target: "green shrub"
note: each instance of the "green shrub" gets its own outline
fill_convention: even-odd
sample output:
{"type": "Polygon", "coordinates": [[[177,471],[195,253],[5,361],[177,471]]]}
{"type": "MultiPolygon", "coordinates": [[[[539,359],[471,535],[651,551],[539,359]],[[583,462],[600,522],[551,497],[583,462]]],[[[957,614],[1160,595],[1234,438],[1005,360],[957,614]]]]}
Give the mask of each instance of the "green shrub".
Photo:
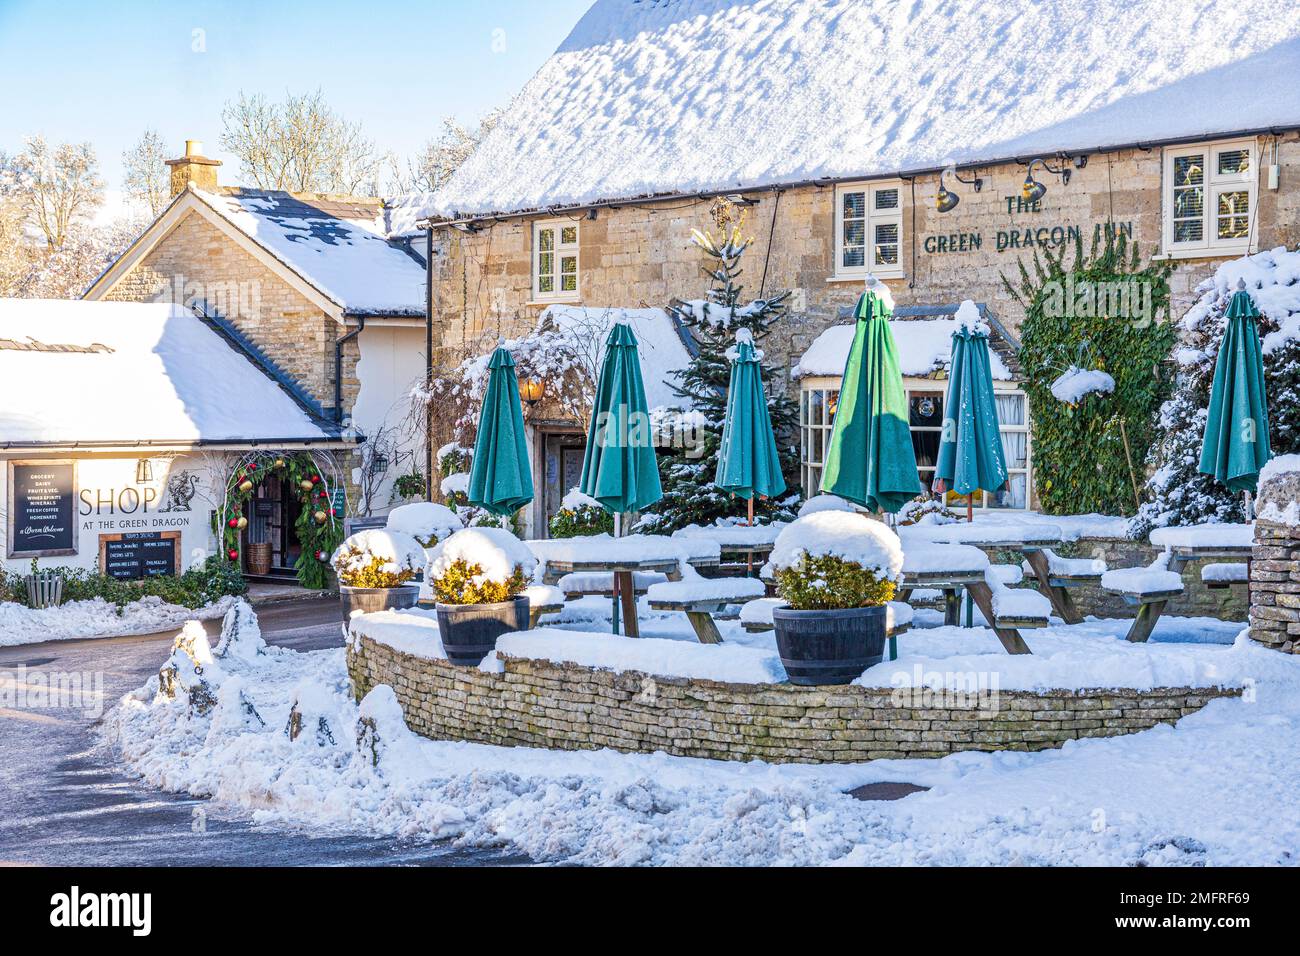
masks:
{"type": "Polygon", "coordinates": [[[492,580],[476,582],[475,578],[483,573],[482,565],[469,563],[463,559],[457,559],[450,564],[442,575],[431,580],[431,586],[438,602],[450,605],[490,604],[508,601],[520,595],[527,588],[529,581],[522,567],[517,564],[509,579],[503,582],[492,580]]]}
{"type": "Polygon", "coordinates": [[[893,598],[896,587],[893,581],[880,580],[875,573],[854,562],[830,555],[805,555],[798,567],[781,568],[775,572],[778,595],[796,610],[833,610],[884,605],[893,598]]]}
{"type": "Polygon", "coordinates": [[[426,479],[417,469],[409,473],[399,476],[394,483],[394,487],[399,497],[406,498],[418,498],[424,496],[426,488],[426,479]]]}
{"type": "Polygon", "coordinates": [[[550,520],[548,527],[551,538],[567,538],[596,535],[604,533],[612,534],[614,526],[613,516],[603,508],[587,505],[583,505],[576,508],[561,508],[550,520]]]}
{"type": "MultiPolygon", "coordinates": [[[[64,567],[45,567],[38,570],[56,574],[64,578],[63,599],[65,603],[100,598],[122,610],[126,605],[146,597],[157,597],[167,603],[195,609],[214,602],[227,595],[242,595],[248,591],[247,583],[238,567],[215,556],[209,556],[204,563],[176,576],[162,575],[136,580],[120,580],[111,576],[82,568],[64,567]]],[[[26,604],[28,596],[24,575],[0,571],[0,600],[26,604]]]]}

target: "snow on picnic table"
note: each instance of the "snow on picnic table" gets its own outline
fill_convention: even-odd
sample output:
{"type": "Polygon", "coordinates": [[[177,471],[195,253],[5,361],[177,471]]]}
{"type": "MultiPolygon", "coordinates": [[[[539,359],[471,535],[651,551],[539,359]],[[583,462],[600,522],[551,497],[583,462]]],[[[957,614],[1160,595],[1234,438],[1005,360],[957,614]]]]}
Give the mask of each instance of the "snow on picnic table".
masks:
{"type": "Polygon", "coordinates": [[[530,540],[524,542],[541,562],[599,562],[612,563],[638,561],[693,560],[717,560],[720,556],[720,547],[717,542],[706,539],[678,539],[655,535],[632,535],[616,538],[609,533],[560,539],[530,540]]]}
{"type": "Polygon", "coordinates": [[[1254,523],[1209,523],[1196,525],[1166,527],[1153,529],[1150,534],[1150,544],[1160,547],[1190,547],[1194,548],[1247,547],[1254,545],[1254,523]]]}
{"type": "Polygon", "coordinates": [[[653,584],[648,588],[647,599],[652,600],[678,602],[714,600],[728,600],[734,603],[763,596],[766,588],[763,582],[755,578],[730,577],[713,579],[700,577],[694,579],[653,584]]]}
{"type": "Polygon", "coordinates": [[[783,529],[788,526],[788,522],[774,522],[770,524],[749,526],[740,524],[704,526],[692,524],[673,532],[673,538],[701,538],[717,542],[721,546],[733,547],[751,545],[772,545],[783,529]]]}

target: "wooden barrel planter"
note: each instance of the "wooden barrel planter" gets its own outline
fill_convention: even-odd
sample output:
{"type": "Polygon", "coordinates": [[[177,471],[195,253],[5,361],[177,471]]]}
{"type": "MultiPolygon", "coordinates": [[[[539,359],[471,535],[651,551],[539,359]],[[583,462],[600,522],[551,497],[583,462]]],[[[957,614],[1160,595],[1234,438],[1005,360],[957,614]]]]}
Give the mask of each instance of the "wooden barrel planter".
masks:
{"type": "Polygon", "coordinates": [[[272,550],[272,545],[268,542],[261,543],[250,543],[244,548],[248,574],[263,576],[270,573],[272,550]]]}
{"type": "Polygon", "coordinates": [[[341,585],[339,589],[343,620],[345,629],[353,612],[372,613],[387,610],[401,610],[415,607],[419,594],[419,586],[405,585],[394,588],[364,588],[341,585]]]}
{"type": "Polygon", "coordinates": [[[503,634],[528,629],[530,601],[526,596],[519,596],[510,601],[492,604],[458,605],[436,604],[439,632],[448,661],[454,665],[466,667],[477,667],[488,653],[495,649],[497,638],[503,634]]]}
{"type": "Polygon", "coordinates": [[[795,610],[786,606],[774,608],[772,613],[778,651],[791,683],[802,686],[835,685],[850,684],[866,669],[882,661],[887,629],[887,612],[885,606],[829,610],[795,610]]]}

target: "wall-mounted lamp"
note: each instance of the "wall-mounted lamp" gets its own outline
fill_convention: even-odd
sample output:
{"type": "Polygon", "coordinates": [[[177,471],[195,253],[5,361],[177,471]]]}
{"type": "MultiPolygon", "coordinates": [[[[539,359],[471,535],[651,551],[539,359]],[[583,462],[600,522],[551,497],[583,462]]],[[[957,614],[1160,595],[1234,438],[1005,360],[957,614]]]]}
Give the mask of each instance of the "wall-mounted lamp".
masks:
{"type": "Polygon", "coordinates": [[[981,178],[977,176],[970,179],[962,179],[954,166],[949,166],[941,172],[938,191],[935,200],[936,209],[941,213],[947,213],[956,207],[960,201],[960,197],[946,188],[944,182],[945,176],[951,176],[958,182],[968,185],[973,185],[977,193],[981,191],[983,182],[981,178]]]}
{"type": "Polygon", "coordinates": [[[1021,197],[1024,202],[1031,203],[1040,201],[1047,191],[1047,186],[1033,178],[1033,172],[1035,165],[1041,166],[1043,170],[1062,179],[1063,185],[1069,183],[1071,176],[1071,170],[1065,166],[1055,170],[1042,157],[1036,157],[1028,163],[1026,177],[1022,185],[1021,197]]]}
{"type": "Polygon", "coordinates": [[[732,205],[745,207],[758,204],[759,200],[746,197],[740,194],[731,194],[724,197],[732,205]]]}
{"type": "Polygon", "coordinates": [[[472,234],[477,232],[478,228],[476,224],[468,222],[452,222],[452,227],[458,231],[468,234],[472,234]]]}
{"type": "Polygon", "coordinates": [[[154,478],[150,459],[142,458],[137,460],[136,471],[136,476],[135,480],[136,484],[143,484],[154,481],[154,478]]]}
{"type": "Polygon", "coordinates": [[[528,406],[530,410],[540,401],[544,394],[545,384],[541,379],[528,378],[520,383],[520,394],[522,399],[528,406]]]}
{"type": "Polygon", "coordinates": [[[596,220],[598,217],[598,210],[595,206],[587,210],[585,217],[586,219],[592,221],[596,220]]]}

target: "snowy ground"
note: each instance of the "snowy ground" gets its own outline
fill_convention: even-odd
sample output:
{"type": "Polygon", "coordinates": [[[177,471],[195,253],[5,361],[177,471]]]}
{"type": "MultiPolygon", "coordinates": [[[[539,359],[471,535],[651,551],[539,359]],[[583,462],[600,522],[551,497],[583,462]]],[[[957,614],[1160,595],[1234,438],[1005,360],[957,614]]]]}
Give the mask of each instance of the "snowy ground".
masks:
{"type": "Polygon", "coordinates": [[[0,647],[48,641],[148,634],[174,629],[191,619],[208,619],[222,617],[233,599],[227,597],[196,611],[185,607],[165,603],[161,598],[151,596],[128,604],[119,612],[116,606],[100,598],[66,603],[56,608],[34,609],[13,602],[0,602],[0,647]]]}
{"type": "MultiPolygon", "coordinates": [[[[1300,861],[1300,826],[1291,808],[1300,776],[1300,662],[1231,637],[1240,627],[1213,621],[1165,617],[1156,630],[1154,649],[1220,656],[1226,672],[1255,674],[1244,700],[1219,700],[1178,724],[1126,737],[1072,742],[1060,750],[1033,754],[959,754],[940,760],[887,761],[828,767],[729,763],[654,755],[558,752],[427,741],[406,731],[392,695],[379,688],[362,705],[378,726],[379,765],[355,745],[358,708],[349,698],[342,650],[301,653],[275,648],[253,658],[223,660],[228,682],[221,703],[209,718],[188,717],[184,704],[155,697],[156,681],[124,700],[106,720],[106,739],[147,783],[252,813],[259,823],[300,826],[319,832],[381,834],[521,851],[542,862],[593,864],[1213,864],[1294,864],[1300,861]],[[334,744],[305,734],[292,744],[283,732],[295,692],[334,726],[334,744]],[[867,782],[906,781],[932,789],[893,803],[861,803],[843,792],[867,782]],[[265,728],[248,728],[229,689],[230,677],[265,720],[265,728]]],[[[1040,646],[1057,631],[1062,639],[1116,642],[1128,623],[1114,620],[1033,633],[1040,646]]],[[[975,648],[994,641],[988,632],[940,628],[899,638],[906,669],[909,638],[931,648],[967,637],[975,648]]],[[[643,634],[682,639],[686,623],[680,615],[646,615],[643,634]]],[[[600,629],[600,602],[580,602],[564,626],[600,629]]],[[[724,637],[739,642],[771,640],[724,623],[724,637]]]]}

